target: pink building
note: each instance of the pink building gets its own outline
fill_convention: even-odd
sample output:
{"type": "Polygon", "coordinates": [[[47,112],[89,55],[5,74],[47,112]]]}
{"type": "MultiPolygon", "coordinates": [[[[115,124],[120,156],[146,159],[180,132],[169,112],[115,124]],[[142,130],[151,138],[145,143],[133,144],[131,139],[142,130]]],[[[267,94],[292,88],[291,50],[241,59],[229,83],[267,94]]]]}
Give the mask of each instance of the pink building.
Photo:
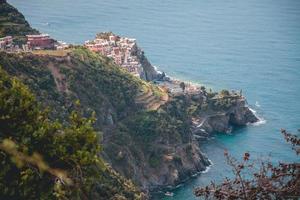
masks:
{"type": "Polygon", "coordinates": [[[122,56],[120,55],[115,55],[114,58],[116,64],[121,65],[122,63],[122,56]]]}
{"type": "Polygon", "coordinates": [[[54,40],[47,34],[42,34],[38,35],[27,35],[27,44],[30,49],[53,49],[54,47],[54,40]]]}
{"type": "Polygon", "coordinates": [[[93,44],[85,44],[85,48],[86,47],[92,51],[97,52],[102,52],[103,51],[103,47],[101,45],[93,44]]]}

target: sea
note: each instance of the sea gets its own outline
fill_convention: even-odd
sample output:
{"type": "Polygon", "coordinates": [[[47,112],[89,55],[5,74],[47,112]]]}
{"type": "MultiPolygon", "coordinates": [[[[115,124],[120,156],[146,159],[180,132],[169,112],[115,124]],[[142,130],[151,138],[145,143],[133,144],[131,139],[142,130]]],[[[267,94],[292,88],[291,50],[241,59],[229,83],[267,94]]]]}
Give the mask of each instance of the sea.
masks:
{"type": "Polygon", "coordinates": [[[275,163],[281,161],[292,162],[300,160],[294,153],[284,139],[280,132],[281,127],[299,135],[300,121],[300,0],[250,0],[246,1],[236,0],[129,0],[125,1],[117,0],[9,0],[9,2],[21,11],[32,26],[44,33],[48,33],[56,39],[69,43],[82,44],[87,40],[93,39],[96,33],[106,31],[111,31],[122,36],[136,38],[139,44],[152,64],[172,77],[186,81],[203,85],[216,91],[223,89],[236,90],[241,91],[246,96],[250,108],[254,110],[257,116],[261,119],[259,123],[236,129],[232,134],[217,134],[208,140],[201,143],[201,149],[213,163],[210,169],[174,190],[173,197],[158,195],[155,199],[190,200],[198,199],[192,193],[197,186],[203,186],[213,181],[220,182],[223,178],[232,176],[231,168],[227,166],[223,155],[225,150],[238,159],[246,152],[250,153],[252,159],[267,159],[275,163]]]}

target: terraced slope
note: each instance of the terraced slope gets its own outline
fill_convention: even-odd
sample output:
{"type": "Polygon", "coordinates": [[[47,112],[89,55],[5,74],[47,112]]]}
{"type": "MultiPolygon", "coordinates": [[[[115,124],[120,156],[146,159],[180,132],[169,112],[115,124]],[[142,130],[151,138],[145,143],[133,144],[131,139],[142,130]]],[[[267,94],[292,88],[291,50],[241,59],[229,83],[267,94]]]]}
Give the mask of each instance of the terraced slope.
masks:
{"type": "Polygon", "coordinates": [[[169,97],[168,92],[163,89],[157,86],[149,85],[151,84],[146,84],[146,85],[145,89],[136,96],[135,101],[136,103],[145,109],[151,111],[156,110],[158,109],[168,101],[169,97]]]}

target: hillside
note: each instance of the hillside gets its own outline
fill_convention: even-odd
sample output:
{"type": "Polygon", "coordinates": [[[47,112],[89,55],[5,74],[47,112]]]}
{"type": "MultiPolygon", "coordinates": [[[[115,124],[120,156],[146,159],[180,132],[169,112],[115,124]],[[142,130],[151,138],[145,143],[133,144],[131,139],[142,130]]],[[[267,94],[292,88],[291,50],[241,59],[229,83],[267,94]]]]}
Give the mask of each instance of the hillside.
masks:
{"type": "MultiPolygon", "coordinates": [[[[109,163],[113,169],[126,178],[130,179],[145,192],[174,187],[202,171],[210,164],[207,158],[201,151],[197,139],[205,138],[216,132],[228,132],[235,126],[243,126],[248,123],[258,121],[247,106],[244,97],[224,91],[220,94],[205,91],[205,88],[195,93],[185,93],[173,94],[162,88],[133,76],[113,63],[111,59],[92,52],[81,46],[77,46],[67,50],[57,51],[38,51],[18,53],[12,53],[0,52],[0,65],[9,76],[15,76],[32,91],[43,109],[49,109],[49,120],[60,122],[62,126],[70,126],[69,117],[77,106],[76,102],[80,102],[83,117],[87,118],[95,113],[94,130],[103,132],[101,143],[103,150],[101,154],[102,159],[109,163]]],[[[10,34],[23,35],[28,32],[33,31],[23,17],[17,10],[5,3],[6,12],[18,16],[20,21],[5,16],[6,23],[13,23],[21,25],[22,29],[12,26],[6,26],[5,31],[13,27],[10,34]]],[[[120,183],[119,179],[126,180],[119,176],[111,178],[111,172],[101,174],[114,185],[115,180],[121,184],[117,187],[125,188],[126,181],[120,183]]],[[[125,189],[120,190],[130,196],[124,198],[132,199],[138,192],[130,187],[127,194],[125,189]]],[[[100,185],[99,190],[105,190],[106,185],[100,185]]],[[[119,194],[113,188],[114,194],[119,194]]]]}
{"type": "Polygon", "coordinates": [[[25,19],[23,15],[15,8],[6,2],[6,0],[0,0],[0,38],[9,35],[14,37],[15,42],[20,44],[25,42],[25,36],[28,34],[35,34],[39,33],[37,30],[33,29],[25,19]]]}
{"type": "Polygon", "coordinates": [[[0,165],[1,169],[0,178],[0,199],[7,199],[101,199],[105,200],[110,199],[142,199],[143,194],[139,192],[133,184],[119,175],[108,166],[104,165],[102,159],[97,156],[101,148],[99,144],[99,134],[91,126],[92,118],[82,118],[79,110],[74,110],[70,115],[68,125],[63,125],[56,121],[49,120],[47,111],[42,109],[26,86],[21,83],[17,79],[10,77],[0,68],[0,143],[1,161],[0,165]]]}
{"type": "Polygon", "coordinates": [[[194,174],[206,168],[209,163],[206,157],[201,153],[199,145],[195,139],[194,134],[202,136],[214,132],[225,132],[233,125],[243,125],[256,119],[245,105],[243,98],[230,95],[223,97],[216,93],[202,94],[186,94],[172,95],[157,87],[133,76],[113,64],[110,59],[103,57],[81,47],[76,47],[63,54],[57,55],[47,52],[43,52],[14,54],[0,53],[0,64],[9,74],[17,77],[30,87],[44,107],[49,106],[52,111],[50,115],[54,118],[58,118],[65,123],[68,115],[73,108],[76,100],[80,100],[85,117],[95,111],[97,120],[95,124],[95,129],[103,131],[103,143],[104,150],[102,154],[105,160],[109,162],[113,168],[126,177],[131,179],[145,190],[152,190],[168,186],[175,186],[194,174]],[[193,130],[193,119],[205,119],[203,126],[206,132],[199,132],[199,125],[193,130]],[[249,117],[245,114],[250,112],[249,117]]]}
{"type": "Polygon", "coordinates": [[[79,98],[86,116],[95,111],[97,120],[95,124],[95,129],[104,131],[103,140],[104,151],[103,155],[106,160],[112,164],[113,168],[128,178],[132,178],[137,183],[145,189],[153,188],[170,184],[174,185],[187,177],[200,170],[204,170],[208,162],[202,155],[197,144],[192,140],[192,136],[189,130],[186,116],[172,116],[165,112],[156,109],[165,104],[167,95],[164,91],[129,74],[113,64],[109,59],[93,53],[80,47],[72,50],[64,56],[56,56],[38,53],[34,54],[29,53],[15,54],[0,53],[0,65],[10,74],[19,78],[34,91],[38,99],[45,107],[49,106],[52,112],[50,114],[53,119],[58,118],[65,123],[70,112],[74,107],[74,102],[79,98]],[[171,157],[180,151],[183,158],[190,157],[187,162],[178,162],[182,158],[172,159],[162,166],[173,165],[174,171],[181,171],[180,176],[172,177],[170,170],[162,168],[159,164],[167,157],[171,157]],[[170,180],[160,180],[162,176],[171,176],[170,180]],[[192,152],[185,151],[186,147],[192,152]],[[156,178],[151,178],[152,173],[156,178]],[[191,157],[193,152],[195,158],[191,157]],[[140,165],[142,159],[144,164],[140,165]]]}
{"type": "Polygon", "coordinates": [[[167,94],[156,87],[133,76],[118,67],[109,59],[91,52],[83,48],[79,47],[72,50],[66,50],[67,53],[59,55],[52,54],[57,51],[38,51],[33,53],[12,54],[0,53],[1,58],[0,63],[10,74],[18,76],[36,92],[39,100],[49,106],[53,106],[53,115],[64,120],[69,110],[72,106],[72,102],[78,99],[86,106],[85,112],[89,113],[91,108],[98,113],[97,119],[97,124],[101,127],[104,125],[112,125],[115,121],[119,120],[140,109],[148,107],[151,108],[151,104],[163,104],[163,99],[167,94]],[[139,100],[147,92],[149,98],[147,102],[139,100]]]}

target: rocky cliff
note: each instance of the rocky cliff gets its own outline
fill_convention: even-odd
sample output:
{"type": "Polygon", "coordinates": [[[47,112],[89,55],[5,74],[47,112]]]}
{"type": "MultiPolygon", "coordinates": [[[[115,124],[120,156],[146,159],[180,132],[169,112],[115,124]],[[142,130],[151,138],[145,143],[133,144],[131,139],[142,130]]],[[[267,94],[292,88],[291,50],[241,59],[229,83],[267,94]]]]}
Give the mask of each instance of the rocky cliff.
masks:
{"type": "Polygon", "coordinates": [[[8,54],[4,52],[0,52],[0,64],[10,75],[18,77],[22,82],[29,86],[43,105],[50,108],[52,118],[64,121],[74,107],[73,103],[79,98],[84,113],[88,115],[95,111],[97,120],[95,128],[103,132],[103,144],[104,148],[103,155],[106,161],[110,163],[114,169],[124,176],[131,179],[145,190],[150,190],[162,187],[173,186],[185,180],[192,175],[204,169],[209,164],[206,157],[201,153],[200,148],[189,129],[189,119],[187,111],[187,106],[184,102],[188,100],[184,96],[178,97],[173,97],[156,110],[148,110],[147,104],[152,105],[152,101],[157,102],[160,96],[165,96],[164,92],[153,85],[134,77],[113,64],[111,60],[91,52],[83,48],[71,49],[60,55],[48,51],[32,53],[8,54]],[[136,100],[143,94],[145,99],[136,100]],[[144,102],[143,106],[139,103],[144,102]]]}
{"type": "Polygon", "coordinates": [[[73,102],[79,99],[86,115],[96,110],[96,128],[103,131],[103,141],[104,149],[103,156],[112,166],[116,170],[124,176],[131,179],[145,190],[153,190],[171,186],[173,187],[206,168],[209,164],[207,158],[201,153],[199,145],[195,139],[195,135],[205,136],[209,133],[216,132],[226,132],[233,126],[246,124],[257,120],[245,104],[245,100],[241,97],[234,96],[220,97],[216,94],[181,94],[177,95],[169,94],[169,100],[163,104],[156,110],[148,111],[147,106],[142,107],[137,103],[136,99],[139,94],[144,92],[144,104],[149,103],[160,96],[162,91],[155,86],[134,77],[113,64],[110,60],[82,48],[70,50],[64,55],[56,56],[40,52],[36,54],[29,53],[15,54],[0,53],[0,64],[10,74],[19,78],[33,90],[42,104],[51,108],[53,118],[59,118],[63,121],[73,107],[73,102]],[[193,124],[193,119],[197,119],[202,125],[195,129],[191,128],[193,124]]]}
{"type": "Polygon", "coordinates": [[[169,95],[169,100],[163,104],[156,110],[150,111],[136,103],[137,94],[145,92],[145,104],[149,103],[154,99],[159,98],[161,90],[155,89],[157,87],[134,77],[113,64],[110,60],[83,49],[83,48],[70,50],[65,56],[56,56],[44,54],[33,54],[29,53],[15,54],[0,53],[0,65],[11,75],[16,76],[32,89],[42,104],[51,108],[53,118],[59,118],[63,121],[73,107],[73,102],[79,99],[86,115],[96,110],[96,129],[102,130],[104,151],[103,156],[112,166],[116,170],[125,177],[131,179],[145,190],[155,190],[167,187],[173,187],[186,180],[194,174],[204,170],[209,164],[208,159],[201,153],[199,145],[195,139],[195,135],[205,136],[205,134],[215,132],[227,132],[231,126],[244,125],[257,120],[245,104],[245,100],[241,97],[232,97],[231,101],[226,101],[226,106],[215,104],[225,101],[221,98],[216,100],[208,95],[191,94],[169,95]],[[195,129],[191,128],[196,117],[202,125],[195,129]]]}
{"type": "Polygon", "coordinates": [[[231,133],[234,128],[240,126],[245,126],[251,123],[255,123],[259,120],[249,108],[244,97],[236,94],[230,94],[227,96],[223,96],[212,94],[217,96],[217,98],[206,98],[206,103],[204,101],[203,104],[207,104],[204,111],[199,111],[194,117],[192,128],[192,132],[194,133],[196,138],[204,138],[211,135],[213,133],[231,133]]]}
{"type": "MultiPolygon", "coordinates": [[[[94,128],[103,132],[103,138],[102,142],[104,150],[102,156],[117,171],[122,175],[133,180],[138,185],[145,190],[154,190],[166,187],[173,187],[206,168],[209,164],[208,160],[202,152],[196,138],[206,136],[214,132],[229,132],[232,126],[241,126],[258,120],[248,108],[243,97],[236,94],[207,92],[203,89],[195,93],[189,94],[172,94],[157,86],[135,77],[118,67],[108,58],[91,52],[83,47],[77,47],[63,51],[41,51],[30,53],[9,54],[4,52],[0,52],[0,64],[7,73],[18,78],[33,91],[42,105],[50,108],[52,119],[60,119],[63,123],[67,123],[65,119],[73,108],[75,100],[80,100],[83,111],[88,116],[95,110],[97,120],[94,128]]],[[[144,69],[147,80],[154,80],[158,75],[140,49],[138,54],[144,69]]]]}
{"type": "Polygon", "coordinates": [[[146,56],[145,57],[144,51],[142,51],[140,47],[137,47],[136,55],[138,59],[142,66],[144,73],[144,79],[148,81],[157,80],[159,80],[163,78],[163,74],[159,73],[149,61],[146,56]]]}

